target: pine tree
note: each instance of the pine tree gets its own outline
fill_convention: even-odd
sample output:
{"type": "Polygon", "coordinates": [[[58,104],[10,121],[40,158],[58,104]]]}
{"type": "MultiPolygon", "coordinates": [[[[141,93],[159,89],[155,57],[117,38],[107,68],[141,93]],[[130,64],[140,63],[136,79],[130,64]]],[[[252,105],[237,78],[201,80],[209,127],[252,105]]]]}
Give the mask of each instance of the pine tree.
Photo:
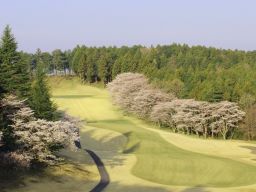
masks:
{"type": "Polygon", "coordinates": [[[81,55],[78,63],[78,67],[77,67],[80,77],[83,81],[86,81],[87,79],[87,71],[88,67],[87,62],[87,57],[85,53],[81,53],[81,55]]]}
{"type": "MultiPolygon", "coordinates": [[[[3,90],[1,82],[0,83],[0,135],[2,133],[3,129],[3,109],[1,105],[1,101],[3,93],[3,90]]],[[[0,61],[0,69],[1,67],[1,59],[0,61]]],[[[0,142],[1,144],[1,140],[2,140],[0,137],[0,142]]]]}
{"type": "Polygon", "coordinates": [[[17,64],[19,60],[19,58],[18,54],[16,50],[17,48],[17,44],[14,37],[11,33],[11,30],[9,26],[7,26],[4,31],[1,40],[1,53],[0,53],[2,64],[1,63],[0,74],[0,84],[2,85],[3,89],[3,90],[7,92],[12,90],[11,78],[13,73],[14,73],[13,69],[13,65],[17,64]]]}
{"type": "Polygon", "coordinates": [[[112,79],[115,79],[116,76],[121,73],[121,61],[122,63],[121,58],[119,58],[113,63],[112,70],[112,79]]]}
{"type": "Polygon", "coordinates": [[[32,86],[30,102],[30,107],[34,110],[35,114],[36,117],[39,118],[49,120],[53,120],[56,109],[53,103],[50,99],[49,89],[46,82],[45,78],[45,74],[42,67],[43,63],[41,62],[39,62],[36,69],[35,80],[32,86]]]}
{"type": "MultiPolygon", "coordinates": [[[[4,92],[3,87],[2,87],[1,77],[0,77],[0,100],[2,97],[3,92],[4,92]]],[[[2,63],[0,59],[0,70],[2,66],[2,63]]],[[[1,58],[0,58],[1,59],[1,58]]]]}
{"type": "Polygon", "coordinates": [[[0,70],[0,84],[2,87],[2,91],[7,93],[11,93],[16,95],[20,97],[28,97],[29,95],[30,80],[29,73],[29,66],[21,56],[21,54],[17,52],[17,44],[14,37],[11,33],[11,29],[8,25],[4,31],[1,41],[0,54],[1,65],[0,70]]]}
{"type": "Polygon", "coordinates": [[[73,58],[72,56],[71,66],[72,70],[77,74],[79,74],[81,72],[81,68],[79,68],[80,60],[83,54],[83,51],[79,46],[75,48],[72,52],[73,58]]]}
{"type": "Polygon", "coordinates": [[[111,81],[112,72],[111,69],[111,65],[110,56],[104,54],[102,55],[101,56],[98,61],[99,69],[99,76],[102,82],[104,82],[104,84],[106,84],[111,81]]]}
{"type": "Polygon", "coordinates": [[[54,50],[52,53],[53,59],[53,64],[55,73],[57,76],[57,71],[62,71],[64,67],[63,68],[62,59],[62,54],[61,50],[57,49],[58,50],[54,50]]]}
{"type": "Polygon", "coordinates": [[[95,55],[92,51],[88,56],[86,60],[87,64],[87,75],[86,73],[87,80],[90,84],[91,83],[97,82],[98,78],[98,71],[97,64],[95,60],[95,55]]]}

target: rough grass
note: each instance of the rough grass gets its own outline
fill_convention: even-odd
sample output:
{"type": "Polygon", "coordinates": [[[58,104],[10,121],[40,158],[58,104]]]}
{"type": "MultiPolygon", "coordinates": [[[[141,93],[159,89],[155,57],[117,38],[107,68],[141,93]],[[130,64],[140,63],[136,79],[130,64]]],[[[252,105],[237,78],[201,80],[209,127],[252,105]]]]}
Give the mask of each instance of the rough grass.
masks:
{"type": "MultiPolygon", "coordinates": [[[[243,143],[235,145],[230,142],[221,142],[212,140],[211,143],[205,143],[204,140],[196,140],[196,142],[190,142],[191,138],[184,136],[178,138],[178,143],[168,142],[168,139],[175,138],[175,134],[170,136],[162,135],[151,130],[141,121],[134,120],[128,117],[124,117],[120,111],[113,107],[107,93],[104,89],[80,84],[76,78],[67,80],[60,78],[55,78],[50,80],[54,100],[62,110],[66,110],[72,115],[77,116],[87,121],[91,128],[97,132],[96,136],[91,133],[91,140],[86,132],[86,128],[84,129],[85,134],[82,142],[93,148],[94,144],[100,143],[96,150],[105,150],[108,142],[99,137],[103,129],[118,132],[125,136],[126,142],[123,138],[120,140],[112,141],[110,146],[107,150],[114,149],[113,158],[121,150],[123,155],[136,155],[137,160],[135,164],[131,169],[132,174],[145,180],[161,184],[176,186],[192,186],[211,187],[220,188],[216,191],[221,191],[227,187],[236,187],[240,186],[251,185],[256,182],[256,168],[254,165],[237,161],[242,158],[240,154],[243,143]],[[230,146],[232,149],[232,156],[225,156],[225,151],[228,152],[230,146]],[[214,147],[203,147],[208,144],[218,146],[218,150],[214,150],[214,147]],[[224,153],[220,151],[222,146],[224,153]],[[92,127],[98,127],[98,130],[92,127]],[[189,145],[183,144],[184,143],[189,143],[189,145]],[[189,146],[191,144],[191,151],[189,146]]],[[[107,153],[100,153],[101,157],[106,161],[110,158],[107,153]]],[[[249,149],[242,152],[246,156],[251,157],[249,149]]],[[[120,178],[127,173],[119,171],[117,176],[120,178]]],[[[111,136],[107,140],[115,139],[118,136],[111,136]]],[[[123,166],[132,167],[124,162],[123,162],[123,166]]],[[[233,191],[237,190],[241,190],[241,188],[232,188],[233,191]]],[[[115,169],[108,168],[109,172],[115,169]]],[[[162,131],[161,133],[167,133],[162,131]]]]}

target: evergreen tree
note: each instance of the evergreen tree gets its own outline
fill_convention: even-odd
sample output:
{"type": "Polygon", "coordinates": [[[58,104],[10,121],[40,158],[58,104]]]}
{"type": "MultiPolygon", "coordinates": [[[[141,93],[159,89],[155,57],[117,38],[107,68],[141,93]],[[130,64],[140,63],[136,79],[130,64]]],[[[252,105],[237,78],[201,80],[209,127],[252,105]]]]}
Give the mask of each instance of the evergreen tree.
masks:
{"type": "Polygon", "coordinates": [[[1,41],[0,54],[1,65],[0,70],[0,83],[3,92],[16,94],[17,95],[21,97],[28,97],[29,95],[30,82],[29,71],[29,67],[25,59],[21,57],[21,54],[17,52],[17,44],[14,37],[11,33],[11,29],[8,25],[4,31],[1,41]]]}
{"type": "Polygon", "coordinates": [[[97,82],[98,78],[98,71],[96,59],[95,55],[96,56],[95,52],[90,51],[90,54],[89,52],[86,60],[87,64],[87,75],[86,73],[87,80],[90,84],[91,83],[97,82]]]}
{"type": "Polygon", "coordinates": [[[117,75],[121,73],[121,58],[118,58],[114,63],[112,67],[112,79],[114,79],[117,75]]]}
{"type": "Polygon", "coordinates": [[[81,56],[82,58],[83,53],[82,49],[78,46],[74,49],[73,48],[72,54],[73,56],[71,60],[71,67],[73,71],[77,74],[79,74],[81,71],[80,67],[79,69],[80,62],[81,56]]]}
{"type": "MultiPolygon", "coordinates": [[[[1,105],[1,101],[3,93],[3,90],[1,82],[0,83],[0,132],[4,131],[3,130],[3,109],[1,105]]],[[[1,64],[2,64],[0,59],[0,67],[1,69],[1,64]]],[[[1,139],[0,137],[0,141],[1,143],[1,139]]]]}
{"type": "Polygon", "coordinates": [[[52,56],[51,54],[47,52],[43,52],[42,54],[41,52],[41,58],[44,64],[46,72],[54,73],[53,72],[54,68],[52,60],[52,56]]]}
{"type": "Polygon", "coordinates": [[[99,75],[102,82],[104,82],[104,84],[106,84],[111,81],[112,72],[111,69],[112,66],[111,65],[110,57],[106,56],[108,55],[103,54],[99,59],[98,63],[99,67],[99,75]]]}
{"type": "MultiPolygon", "coordinates": [[[[0,99],[2,98],[2,95],[4,91],[2,86],[1,77],[0,77],[0,99]]],[[[0,69],[2,67],[2,64],[0,59],[0,69]]],[[[1,111],[1,108],[0,108],[1,111]]],[[[0,58],[1,59],[1,58],[0,58]]]]}
{"type": "Polygon", "coordinates": [[[88,67],[87,62],[87,58],[85,53],[81,53],[81,57],[80,55],[79,60],[77,67],[78,71],[78,75],[79,74],[81,79],[84,81],[88,80],[87,79],[87,71],[88,67]]]}
{"type": "Polygon", "coordinates": [[[46,82],[45,78],[45,74],[43,70],[43,63],[41,62],[39,62],[36,69],[35,80],[32,86],[31,94],[30,103],[31,108],[34,110],[35,114],[36,117],[39,118],[49,120],[53,120],[56,109],[53,103],[50,99],[49,89],[46,82]]]}
{"type": "Polygon", "coordinates": [[[52,59],[53,65],[56,73],[57,75],[57,71],[63,71],[65,74],[67,67],[68,69],[68,60],[65,54],[66,53],[64,53],[59,49],[58,49],[52,52],[53,59],[52,57],[52,59]]]}

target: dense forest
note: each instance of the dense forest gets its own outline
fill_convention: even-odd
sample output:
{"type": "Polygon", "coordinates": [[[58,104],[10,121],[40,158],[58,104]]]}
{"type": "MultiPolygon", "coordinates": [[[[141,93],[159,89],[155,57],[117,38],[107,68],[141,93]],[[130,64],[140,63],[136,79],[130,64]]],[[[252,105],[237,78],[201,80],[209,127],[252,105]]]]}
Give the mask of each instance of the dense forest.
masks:
{"type": "Polygon", "coordinates": [[[256,52],[249,52],[234,50],[225,50],[200,46],[191,46],[174,44],[167,46],[160,46],[147,48],[142,46],[124,47],[119,48],[113,47],[104,47],[98,48],[92,47],[78,46],[72,50],[66,51],[56,50],[51,53],[43,52],[42,54],[39,49],[35,55],[23,54],[26,58],[31,60],[31,68],[35,67],[39,56],[45,65],[49,73],[61,74],[74,73],[79,75],[83,81],[91,83],[100,81],[106,83],[110,82],[118,74],[126,72],[135,72],[142,73],[148,77],[153,84],[170,92],[181,98],[196,98],[194,99],[213,102],[225,100],[243,103],[248,99],[255,100],[256,96],[256,52]]]}
{"type": "Polygon", "coordinates": [[[243,134],[238,134],[248,139],[254,139],[256,135],[255,119],[256,111],[255,103],[256,99],[256,51],[223,50],[210,47],[181,45],[177,44],[152,47],[135,46],[131,47],[124,46],[119,48],[115,47],[96,47],[76,46],[73,50],[63,51],[56,49],[52,53],[42,52],[38,49],[36,54],[32,54],[22,53],[24,58],[26,58],[32,70],[38,65],[39,61],[43,64],[46,72],[50,75],[78,75],[83,82],[92,83],[100,82],[106,84],[110,82],[119,74],[127,72],[134,72],[144,74],[149,80],[152,85],[163,90],[168,93],[171,93],[178,98],[183,99],[193,99],[201,101],[216,102],[225,101],[236,102],[246,113],[244,124],[240,126],[244,128],[243,134]]]}

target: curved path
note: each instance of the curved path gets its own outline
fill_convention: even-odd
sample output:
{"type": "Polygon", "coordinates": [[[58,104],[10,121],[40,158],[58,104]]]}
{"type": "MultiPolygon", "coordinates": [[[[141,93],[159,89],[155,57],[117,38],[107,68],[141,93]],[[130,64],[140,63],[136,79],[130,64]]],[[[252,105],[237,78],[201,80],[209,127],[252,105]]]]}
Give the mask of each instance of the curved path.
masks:
{"type": "Polygon", "coordinates": [[[103,163],[99,157],[92,151],[87,149],[84,150],[91,156],[95,163],[97,167],[101,178],[100,181],[90,192],[100,192],[108,185],[110,181],[109,174],[108,174],[106,169],[103,163]]]}
{"type": "MultiPolygon", "coordinates": [[[[85,150],[91,157],[95,163],[99,172],[100,176],[100,182],[89,192],[99,192],[103,191],[103,189],[107,187],[107,186],[110,182],[110,178],[108,173],[102,161],[99,156],[98,156],[92,151],[88,149],[85,149],[85,150]]],[[[75,141],[75,145],[80,149],[82,148],[81,145],[80,141],[75,141]]]]}

